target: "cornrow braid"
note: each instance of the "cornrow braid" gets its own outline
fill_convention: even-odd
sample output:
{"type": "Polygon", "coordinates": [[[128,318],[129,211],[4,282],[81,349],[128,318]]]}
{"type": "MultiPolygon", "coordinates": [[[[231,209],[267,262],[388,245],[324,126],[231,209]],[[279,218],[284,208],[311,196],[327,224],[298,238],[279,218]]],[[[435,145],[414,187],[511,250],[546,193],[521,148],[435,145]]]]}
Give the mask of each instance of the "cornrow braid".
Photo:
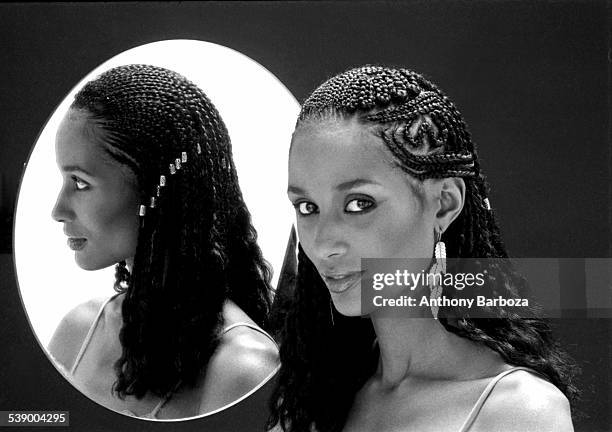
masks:
{"type": "MultiPolygon", "coordinates": [[[[358,118],[366,127],[371,127],[392,155],[398,167],[404,172],[420,181],[431,178],[462,177],[465,183],[465,202],[461,213],[442,236],[449,258],[508,258],[495,216],[487,200],[489,188],[480,167],[477,152],[462,116],[455,106],[439,88],[419,74],[410,70],[380,66],[365,66],[348,70],[325,81],[304,101],[295,130],[307,123],[333,118],[358,118]]],[[[342,429],[355,394],[373,372],[371,359],[374,336],[371,329],[363,329],[363,319],[334,315],[335,325],[329,324],[324,284],[308,257],[300,250],[294,302],[285,319],[285,331],[280,333],[281,345],[280,354],[282,366],[276,391],[272,399],[269,426],[280,424],[285,431],[317,431],[334,432],[342,429]],[[364,339],[355,352],[337,341],[340,336],[364,339]],[[338,322],[344,323],[339,331],[338,322]]],[[[549,325],[544,319],[519,317],[499,307],[484,311],[491,318],[470,318],[470,311],[440,307],[438,318],[446,330],[487,346],[497,352],[510,364],[530,367],[544,375],[572,401],[578,394],[572,382],[576,368],[552,338],[549,325]]],[[[495,286],[496,291],[507,298],[519,297],[526,289],[526,282],[515,270],[508,259],[498,259],[487,265],[488,287],[495,286]]]]}
{"type": "Polygon", "coordinates": [[[114,365],[118,377],[113,389],[120,396],[133,395],[139,398],[148,393],[163,397],[180,383],[187,386],[194,385],[203,372],[219,342],[224,300],[231,299],[257,323],[264,326],[270,305],[270,270],[256,242],[257,235],[240,191],[228,132],[215,107],[199,88],[181,75],[166,69],[147,65],[128,65],[111,69],[85,85],[75,98],[72,108],[85,111],[104,132],[102,140],[105,151],[114,160],[134,173],[143,206],[149,206],[142,215],[133,267],[128,275],[123,263],[117,267],[115,288],[126,293],[122,307],[123,325],[119,336],[123,354],[114,365]]]}
{"type": "Polygon", "coordinates": [[[378,66],[367,66],[347,71],[328,80],[313,92],[304,103],[298,122],[323,117],[330,110],[347,115],[360,112],[365,122],[384,125],[379,134],[393,155],[402,170],[420,180],[428,178],[459,177],[471,178],[479,176],[479,165],[475,162],[476,154],[465,125],[460,115],[447,97],[431,83],[416,73],[405,69],[390,69],[378,66]],[[417,127],[414,133],[410,133],[410,126],[416,123],[417,127]],[[426,154],[416,154],[424,150],[428,150],[426,154]]]}

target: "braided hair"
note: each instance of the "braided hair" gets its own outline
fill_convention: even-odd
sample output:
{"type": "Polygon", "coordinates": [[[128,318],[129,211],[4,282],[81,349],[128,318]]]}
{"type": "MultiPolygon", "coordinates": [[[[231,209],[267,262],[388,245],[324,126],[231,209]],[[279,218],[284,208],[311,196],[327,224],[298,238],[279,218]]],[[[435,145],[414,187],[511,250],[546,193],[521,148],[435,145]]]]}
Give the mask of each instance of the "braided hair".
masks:
{"type": "MultiPolygon", "coordinates": [[[[360,122],[372,128],[393,156],[398,167],[408,175],[420,181],[431,178],[462,177],[466,187],[464,208],[443,235],[449,257],[487,259],[488,292],[508,298],[517,297],[526,289],[526,281],[514,270],[508,259],[491,260],[491,258],[508,258],[494,214],[487,201],[488,186],[481,170],[476,150],[461,114],[439,88],[419,74],[409,70],[377,66],[365,66],[349,70],[331,78],[318,87],[303,104],[296,127],[330,118],[358,118],[360,122]]],[[[288,307],[283,328],[279,335],[281,365],[277,387],[271,401],[270,427],[280,423],[284,431],[335,432],[343,428],[355,395],[376,370],[379,353],[375,345],[375,334],[370,320],[344,316],[329,309],[330,295],[313,264],[299,245],[298,252],[298,271],[293,303],[288,307]]],[[[485,308],[475,319],[468,310],[443,305],[437,315],[445,330],[487,346],[498,353],[509,364],[530,367],[545,376],[571,400],[578,392],[572,383],[573,367],[570,360],[553,339],[547,321],[533,316],[521,317],[500,307],[485,308]]]]}
{"type": "Polygon", "coordinates": [[[201,89],[179,74],[162,68],[146,65],[128,65],[111,69],[85,85],[77,94],[71,108],[85,111],[105,132],[102,144],[106,153],[116,162],[130,169],[135,175],[141,199],[147,207],[139,228],[137,247],[131,274],[123,261],[117,264],[115,290],[125,293],[122,309],[123,325],[119,336],[123,353],[115,364],[117,378],[113,388],[120,398],[131,395],[141,399],[147,392],[161,397],[172,391],[179,383],[194,386],[219,343],[219,333],[223,324],[222,309],[225,299],[231,299],[261,326],[265,326],[270,306],[270,270],[256,242],[257,236],[239,187],[227,130],[216,109],[201,89]],[[170,163],[176,163],[174,175],[169,172],[170,163]],[[160,187],[160,175],[165,175],[164,186],[160,187]],[[184,154],[183,165],[175,161],[184,154]]]}

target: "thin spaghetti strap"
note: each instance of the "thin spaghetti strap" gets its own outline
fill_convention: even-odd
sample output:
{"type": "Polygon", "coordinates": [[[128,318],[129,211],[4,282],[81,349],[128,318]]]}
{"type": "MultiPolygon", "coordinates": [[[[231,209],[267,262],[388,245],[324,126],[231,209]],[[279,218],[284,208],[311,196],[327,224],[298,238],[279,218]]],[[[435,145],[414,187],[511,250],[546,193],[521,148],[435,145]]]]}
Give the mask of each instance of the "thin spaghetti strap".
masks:
{"type": "Polygon", "coordinates": [[[106,305],[112,300],[120,294],[116,294],[104,301],[91,325],[85,338],[78,353],[71,369],[70,370],[70,375],[74,375],[74,373],[83,356],[86,349],[92,337],[98,322],[101,316],[106,305]]]}
{"type": "Polygon", "coordinates": [[[494,388],[497,383],[503,378],[507,375],[520,370],[524,370],[533,373],[538,373],[530,368],[524,367],[514,367],[503,372],[494,377],[488,384],[482,393],[467,417],[460,429],[459,432],[467,432],[472,425],[476,419],[483,405],[494,388]]]}
{"type": "MultiPolygon", "coordinates": [[[[238,322],[225,327],[221,333],[222,335],[237,327],[243,326],[248,327],[258,332],[263,334],[267,337],[278,347],[278,346],[272,337],[266,332],[264,330],[253,324],[245,322],[238,322]]],[[[172,391],[169,392],[155,407],[146,417],[149,418],[156,418],[159,412],[166,404],[171,398],[173,394],[177,391],[181,384],[181,382],[179,382],[172,391]]]]}
{"type": "Polygon", "coordinates": [[[232,324],[223,329],[222,334],[221,332],[222,335],[228,332],[234,328],[241,326],[245,326],[250,328],[264,335],[271,340],[278,349],[278,345],[277,345],[275,340],[269,334],[259,327],[257,325],[246,322],[238,322],[233,324],[232,324]]]}
{"type": "Polygon", "coordinates": [[[175,387],[163,398],[160,401],[151,412],[147,415],[145,417],[156,419],[158,413],[165,405],[170,399],[175,392],[177,391],[180,386],[182,382],[183,381],[179,381],[175,387]]]}

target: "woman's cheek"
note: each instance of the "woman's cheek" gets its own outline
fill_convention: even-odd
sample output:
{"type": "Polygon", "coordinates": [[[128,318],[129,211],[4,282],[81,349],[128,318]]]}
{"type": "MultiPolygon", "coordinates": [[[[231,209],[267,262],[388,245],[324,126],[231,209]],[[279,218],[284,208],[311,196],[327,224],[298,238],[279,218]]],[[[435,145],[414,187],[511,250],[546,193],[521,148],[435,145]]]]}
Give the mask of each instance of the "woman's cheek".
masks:
{"type": "Polygon", "coordinates": [[[386,211],[388,212],[380,212],[376,222],[370,225],[367,231],[369,233],[368,238],[363,241],[370,245],[372,252],[371,257],[388,258],[400,258],[414,256],[410,253],[414,246],[413,244],[415,231],[414,221],[404,219],[399,212],[386,211]]]}
{"type": "Polygon", "coordinates": [[[310,257],[310,250],[312,238],[312,228],[308,222],[303,217],[297,216],[297,230],[298,240],[300,244],[308,256],[310,257]]]}

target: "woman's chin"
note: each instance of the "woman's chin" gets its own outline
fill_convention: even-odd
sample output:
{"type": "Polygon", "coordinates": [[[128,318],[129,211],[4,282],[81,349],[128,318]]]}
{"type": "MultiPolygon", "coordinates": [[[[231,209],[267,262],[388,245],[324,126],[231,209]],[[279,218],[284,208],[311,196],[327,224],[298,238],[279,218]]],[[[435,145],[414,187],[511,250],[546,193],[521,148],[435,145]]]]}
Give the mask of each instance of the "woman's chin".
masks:
{"type": "Polygon", "coordinates": [[[359,297],[356,301],[346,301],[346,299],[342,299],[334,298],[335,297],[332,293],[332,298],[333,306],[338,313],[345,316],[349,317],[353,317],[365,315],[361,309],[361,302],[359,297]]]}
{"type": "Polygon", "coordinates": [[[104,269],[116,263],[113,262],[100,262],[96,260],[92,260],[87,257],[81,255],[77,252],[75,255],[75,261],[78,266],[82,269],[88,271],[94,271],[104,269]]]}

